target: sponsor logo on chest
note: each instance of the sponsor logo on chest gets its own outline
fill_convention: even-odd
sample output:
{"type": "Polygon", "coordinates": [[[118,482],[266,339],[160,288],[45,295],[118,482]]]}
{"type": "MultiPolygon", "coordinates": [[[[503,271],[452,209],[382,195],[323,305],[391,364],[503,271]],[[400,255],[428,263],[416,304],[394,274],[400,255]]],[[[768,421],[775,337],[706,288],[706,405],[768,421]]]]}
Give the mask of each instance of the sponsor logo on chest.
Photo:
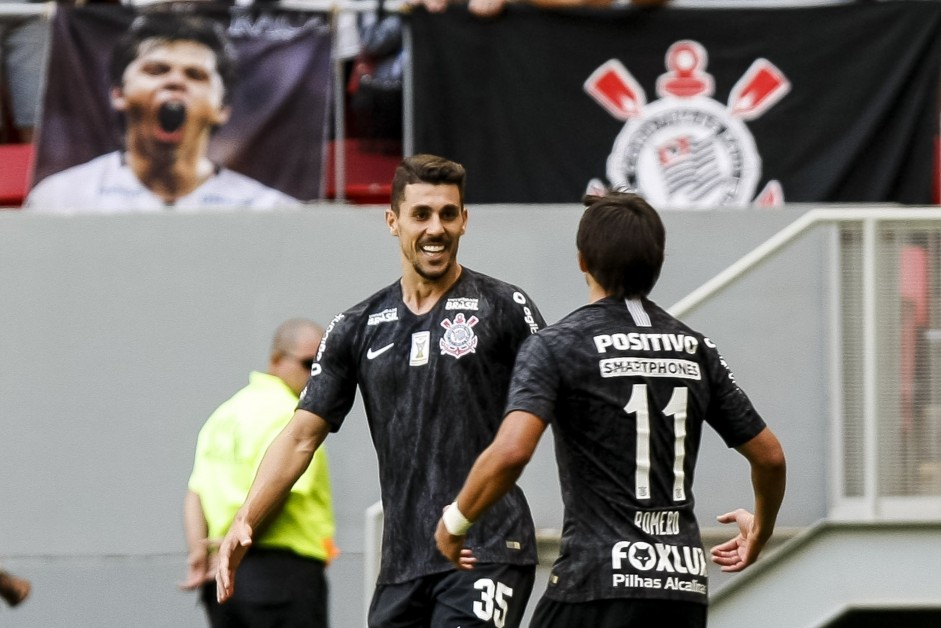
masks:
{"type": "Polygon", "coordinates": [[[467,310],[478,311],[478,298],[472,298],[460,297],[458,298],[450,298],[446,301],[445,308],[447,310],[467,310]]]}
{"type": "Polygon", "coordinates": [[[391,308],[378,312],[369,314],[367,324],[369,326],[373,326],[388,322],[393,322],[398,320],[397,312],[397,308],[391,308]]]}

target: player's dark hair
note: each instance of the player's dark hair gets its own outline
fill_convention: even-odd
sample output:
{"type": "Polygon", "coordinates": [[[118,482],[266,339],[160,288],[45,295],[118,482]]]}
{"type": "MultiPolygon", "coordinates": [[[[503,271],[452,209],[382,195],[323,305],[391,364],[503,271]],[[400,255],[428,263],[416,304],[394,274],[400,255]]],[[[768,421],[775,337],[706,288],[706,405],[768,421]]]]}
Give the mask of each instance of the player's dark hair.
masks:
{"type": "Polygon", "coordinates": [[[399,164],[393,176],[391,192],[391,207],[394,213],[398,214],[400,204],[404,197],[406,185],[417,183],[426,183],[434,185],[441,185],[452,184],[458,187],[462,207],[463,207],[464,189],[466,175],[464,167],[460,164],[442,157],[428,154],[419,154],[406,158],[399,164]]]}
{"type": "Polygon", "coordinates": [[[124,70],[140,55],[142,44],[151,40],[162,42],[190,41],[205,45],[216,55],[216,66],[224,87],[223,103],[228,103],[237,78],[235,49],[227,37],[224,29],[220,23],[205,16],[174,13],[156,12],[138,16],[118,41],[112,51],[109,73],[111,87],[122,87],[124,70]]]}
{"type": "Polygon", "coordinates": [[[665,244],[665,229],[658,213],[638,194],[614,191],[601,196],[585,196],[583,201],[587,208],[581,218],[577,233],[576,244],[588,271],[609,295],[621,299],[647,296],[656,284],[663,264],[665,244]]]}

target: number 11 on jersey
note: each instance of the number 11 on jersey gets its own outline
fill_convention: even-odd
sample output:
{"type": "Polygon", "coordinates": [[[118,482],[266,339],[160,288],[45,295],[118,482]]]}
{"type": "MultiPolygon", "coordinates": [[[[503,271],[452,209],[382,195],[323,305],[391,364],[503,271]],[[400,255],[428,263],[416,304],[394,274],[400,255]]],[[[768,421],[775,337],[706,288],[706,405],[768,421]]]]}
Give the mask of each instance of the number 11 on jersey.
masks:
{"type": "MultiPolygon", "coordinates": [[[[636,430],[635,481],[635,494],[638,499],[650,499],[651,495],[650,481],[651,467],[650,442],[651,428],[650,414],[646,384],[633,384],[631,398],[623,409],[626,413],[635,415],[636,430]]],[[[673,502],[685,501],[685,475],[684,468],[688,388],[681,386],[673,388],[673,394],[661,414],[664,417],[673,417],[674,448],[673,465],[673,502]]]]}

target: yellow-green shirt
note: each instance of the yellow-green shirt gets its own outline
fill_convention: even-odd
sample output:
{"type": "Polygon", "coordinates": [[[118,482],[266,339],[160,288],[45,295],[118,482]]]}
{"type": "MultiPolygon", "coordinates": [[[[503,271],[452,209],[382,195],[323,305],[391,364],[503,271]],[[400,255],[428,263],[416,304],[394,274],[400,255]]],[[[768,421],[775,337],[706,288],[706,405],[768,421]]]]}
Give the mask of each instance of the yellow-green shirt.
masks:
{"type": "MultiPolygon", "coordinates": [[[[291,389],[278,377],[257,371],[250,374],[249,384],[220,406],[207,420],[198,436],[194,467],[189,480],[188,488],[199,496],[208,525],[209,539],[222,539],[246,497],[264,453],[271,442],[289,421],[294,413],[298,399],[291,389]]],[[[335,528],[326,451],[321,445],[307,469],[292,488],[283,508],[254,542],[255,546],[288,549],[302,556],[329,561],[336,552],[333,542],[335,528]]]]}

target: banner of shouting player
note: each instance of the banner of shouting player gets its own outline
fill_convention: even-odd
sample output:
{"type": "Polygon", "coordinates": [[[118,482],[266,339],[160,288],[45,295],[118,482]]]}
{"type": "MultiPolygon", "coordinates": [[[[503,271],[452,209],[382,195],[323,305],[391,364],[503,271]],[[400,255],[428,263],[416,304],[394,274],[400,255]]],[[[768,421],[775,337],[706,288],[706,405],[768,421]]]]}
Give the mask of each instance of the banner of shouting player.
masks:
{"type": "Polygon", "coordinates": [[[117,5],[58,6],[52,25],[53,35],[37,149],[34,184],[25,205],[34,211],[112,212],[282,207],[322,197],[324,148],[331,101],[331,31],[327,15],[196,2],[160,4],[138,10],[117,5]]]}
{"type": "Polygon", "coordinates": [[[590,190],[606,186],[636,189],[660,209],[697,209],[780,205],[785,202],[890,202],[924,204],[933,202],[934,140],[938,132],[938,81],[941,74],[941,4],[901,1],[816,7],[706,10],[677,8],[544,11],[512,4],[499,18],[483,21],[454,6],[442,15],[416,11],[410,16],[413,46],[415,150],[448,155],[468,167],[467,197],[470,202],[571,202],[590,190]]]}

